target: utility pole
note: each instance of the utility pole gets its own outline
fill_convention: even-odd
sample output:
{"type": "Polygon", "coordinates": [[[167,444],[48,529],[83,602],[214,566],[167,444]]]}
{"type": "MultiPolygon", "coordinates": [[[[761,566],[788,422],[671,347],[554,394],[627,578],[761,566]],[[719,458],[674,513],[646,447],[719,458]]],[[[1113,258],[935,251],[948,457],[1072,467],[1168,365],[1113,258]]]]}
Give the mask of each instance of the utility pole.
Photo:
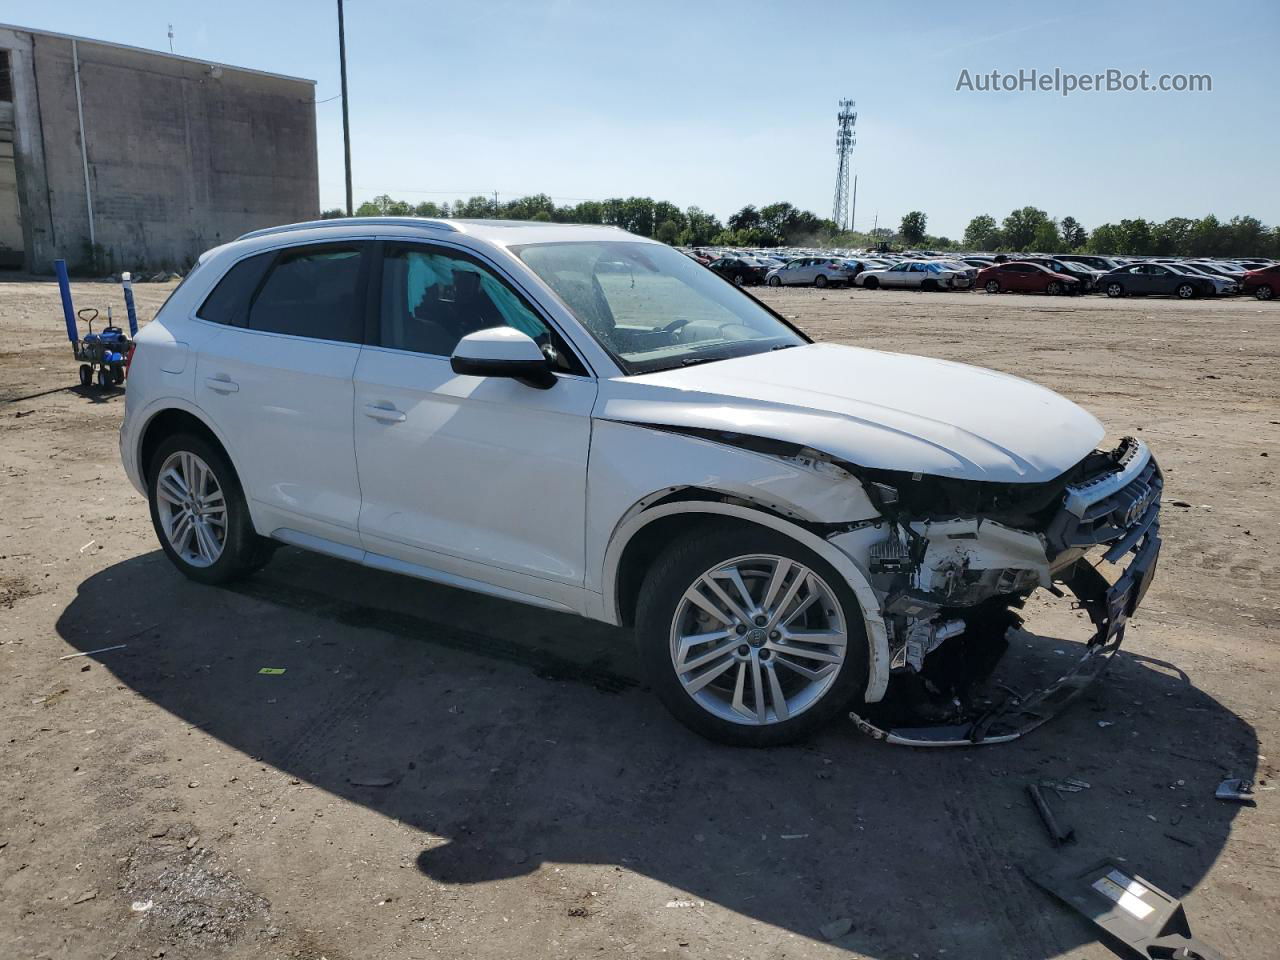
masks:
{"type": "Polygon", "coordinates": [[[493,207],[494,217],[496,218],[498,214],[499,206],[499,196],[498,191],[495,190],[493,193],[493,207]]]}
{"type": "Polygon", "coordinates": [[[853,187],[852,200],[849,217],[848,229],[852,231],[856,230],[856,208],[857,186],[858,177],[855,173],[853,187]]]}
{"type": "Polygon", "coordinates": [[[173,43],[173,39],[174,35],[173,30],[173,25],[168,23],[168,32],[169,50],[171,54],[174,52],[173,43]]]}
{"type": "Polygon", "coordinates": [[[348,218],[353,216],[353,204],[350,145],[347,77],[343,4],[343,0],[337,0],[338,20],[338,30],[340,53],[341,94],[343,125],[345,172],[346,210],[348,218]]]}

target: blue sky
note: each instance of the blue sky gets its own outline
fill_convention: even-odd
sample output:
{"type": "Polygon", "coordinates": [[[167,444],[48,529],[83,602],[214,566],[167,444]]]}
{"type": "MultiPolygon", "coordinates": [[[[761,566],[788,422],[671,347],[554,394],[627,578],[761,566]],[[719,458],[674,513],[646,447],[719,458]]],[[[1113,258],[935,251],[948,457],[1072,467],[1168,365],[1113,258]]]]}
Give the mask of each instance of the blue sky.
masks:
{"type": "MultiPolygon", "coordinates": [[[[1280,88],[1280,2],[1171,2],[1022,4],[799,2],[615,0],[347,0],[346,15],[356,203],[383,192],[415,202],[499,191],[501,198],[542,191],[562,200],[642,195],[705,207],[724,218],[744,204],[785,200],[830,216],[833,190],[835,113],[841,96],[857,100],[857,226],[894,225],[911,208],[927,213],[930,233],[958,236],[971,216],[1031,204],[1092,226],[1119,218],[1249,214],[1280,223],[1280,192],[1275,188],[1280,131],[1274,104],[1280,88]],[[1055,69],[1083,74],[1107,70],[1211,74],[1214,90],[1204,93],[957,93],[959,74],[1055,69]]],[[[0,5],[0,21],[165,50],[170,22],[179,54],[316,79],[318,101],[339,94],[335,3],[322,0],[221,0],[217,4],[152,0],[10,0],[0,5]]],[[[340,103],[335,99],[317,105],[322,206],[340,206],[343,198],[340,103]]]]}

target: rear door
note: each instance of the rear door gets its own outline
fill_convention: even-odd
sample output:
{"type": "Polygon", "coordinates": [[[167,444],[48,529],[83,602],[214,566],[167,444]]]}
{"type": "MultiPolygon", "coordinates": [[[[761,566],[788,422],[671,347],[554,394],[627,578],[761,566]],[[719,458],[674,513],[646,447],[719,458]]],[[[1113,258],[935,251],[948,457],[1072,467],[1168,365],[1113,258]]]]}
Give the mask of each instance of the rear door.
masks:
{"type": "Polygon", "coordinates": [[[365,299],[370,243],[354,242],[297,246],[253,256],[235,264],[201,306],[196,316],[220,327],[202,346],[196,364],[196,402],[226,439],[260,532],[271,534],[281,528],[357,547],[360,496],[352,440],[353,375],[365,326],[365,299]]]}
{"type": "Polygon", "coordinates": [[[355,373],[355,447],[362,498],[359,524],[365,548],[372,553],[531,595],[566,597],[583,586],[587,460],[596,383],[542,313],[492,266],[466,251],[443,244],[386,242],[374,286],[379,305],[376,329],[362,352],[355,373]],[[470,332],[507,324],[530,335],[556,358],[556,384],[545,390],[508,378],[485,378],[454,374],[449,359],[459,339],[470,332]]]}

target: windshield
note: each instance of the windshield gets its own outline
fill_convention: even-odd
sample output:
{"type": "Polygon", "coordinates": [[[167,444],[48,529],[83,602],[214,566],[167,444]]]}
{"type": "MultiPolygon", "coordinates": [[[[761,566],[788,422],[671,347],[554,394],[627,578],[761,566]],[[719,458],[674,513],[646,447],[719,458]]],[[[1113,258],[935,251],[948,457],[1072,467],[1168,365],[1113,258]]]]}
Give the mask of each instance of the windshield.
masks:
{"type": "Polygon", "coordinates": [[[597,241],[532,244],[513,247],[512,251],[556,293],[584,327],[611,355],[627,374],[637,374],[763,352],[810,342],[753,298],[665,244],[597,241]]]}

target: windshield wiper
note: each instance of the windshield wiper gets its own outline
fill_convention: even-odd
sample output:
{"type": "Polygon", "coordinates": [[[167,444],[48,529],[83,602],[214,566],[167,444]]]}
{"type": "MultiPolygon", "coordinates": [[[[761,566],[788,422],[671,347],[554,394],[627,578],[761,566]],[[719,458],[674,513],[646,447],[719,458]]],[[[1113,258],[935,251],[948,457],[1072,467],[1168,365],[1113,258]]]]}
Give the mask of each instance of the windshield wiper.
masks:
{"type": "Polygon", "coordinates": [[[706,356],[698,357],[686,357],[680,361],[680,367],[686,367],[719,360],[726,358],[715,356],[706,356]]]}
{"type": "Polygon", "coordinates": [[[770,352],[786,349],[794,347],[799,346],[799,344],[791,343],[785,343],[776,345],[770,348],[770,352]]]}

